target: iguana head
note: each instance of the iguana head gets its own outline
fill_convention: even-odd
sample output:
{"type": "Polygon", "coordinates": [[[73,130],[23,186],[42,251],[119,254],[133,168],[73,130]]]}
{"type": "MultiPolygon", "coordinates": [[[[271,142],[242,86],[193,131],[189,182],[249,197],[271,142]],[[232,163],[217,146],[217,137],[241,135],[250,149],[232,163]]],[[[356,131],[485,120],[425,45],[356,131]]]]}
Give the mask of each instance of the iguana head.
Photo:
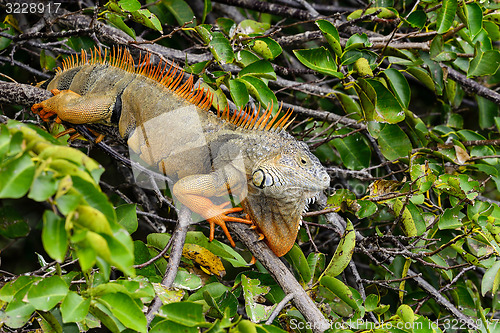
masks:
{"type": "Polygon", "coordinates": [[[308,209],[308,205],[316,200],[321,192],[329,186],[330,178],[328,174],[317,158],[310,152],[307,145],[303,142],[297,141],[290,136],[281,139],[278,148],[273,144],[268,156],[260,159],[253,167],[246,200],[242,204],[248,214],[264,235],[267,243],[276,255],[281,256],[288,252],[294,243],[301,220],[301,214],[308,209]]]}

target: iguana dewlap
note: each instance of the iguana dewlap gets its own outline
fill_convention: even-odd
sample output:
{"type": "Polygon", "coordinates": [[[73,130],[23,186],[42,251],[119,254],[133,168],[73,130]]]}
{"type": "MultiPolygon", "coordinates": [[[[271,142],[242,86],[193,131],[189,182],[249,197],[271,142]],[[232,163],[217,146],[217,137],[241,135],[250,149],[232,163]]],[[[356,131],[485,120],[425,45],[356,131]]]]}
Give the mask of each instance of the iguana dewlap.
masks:
{"type": "Polygon", "coordinates": [[[270,110],[259,116],[255,110],[249,110],[230,116],[228,110],[218,115],[209,112],[212,95],[199,89],[193,89],[192,78],[181,85],[182,74],[177,74],[177,69],[160,65],[156,67],[151,66],[148,57],[136,68],[130,53],[120,50],[108,57],[92,51],[90,61],[84,51],[81,56],[66,59],[54,78],[44,83],[43,87],[54,92],[55,96],[32,107],[45,121],[56,115],[56,120],[76,124],[100,123],[110,125],[117,125],[120,133],[127,140],[128,146],[147,163],[158,168],[175,182],[172,191],[176,198],[210,223],[210,240],[214,237],[214,224],[220,225],[233,246],[233,241],[225,225],[225,221],[232,221],[255,224],[265,237],[265,241],[276,255],[281,256],[288,252],[295,242],[302,214],[310,203],[329,185],[330,177],[319,161],[309,150],[305,143],[297,141],[285,131],[290,114],[271,116],[270,110]],[[241,208],[227,207],[229,197],[239,200],[249,220],[228,216],[229,213],[238,212],[241,208]]]}

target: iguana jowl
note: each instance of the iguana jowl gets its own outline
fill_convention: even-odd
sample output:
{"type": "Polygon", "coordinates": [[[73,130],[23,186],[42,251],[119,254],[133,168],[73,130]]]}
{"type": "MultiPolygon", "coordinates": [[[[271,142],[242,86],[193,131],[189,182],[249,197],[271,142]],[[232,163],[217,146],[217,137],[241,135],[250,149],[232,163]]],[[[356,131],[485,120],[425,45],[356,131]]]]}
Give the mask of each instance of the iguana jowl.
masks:
{"type": "Polygon", "coordinates": [[[176,198],[210,223],[210,239],[213,239],[215,224],[220,225],[233,246],[233,241],[225,225],[226,221],[253,223],[263,234],[268,245],[276,255],[281,256],[288,252],[295,242],[302,214],[310,203],[329,185],[330,177],[319,161],[309,150],[306,144],[296,140],[285,131],[291,112],[271,117],[271,109],[260,115],[252,110],[243,110],[230,116],[228,109],[217,115],[208,111],[212,101],[211,94],[200,89],[193,89],[192,76],[181,86],[182,76],[175,67],[151,66],[147,55],[137,68],[127,50],[119,49],[108,57],[97,51],[91,52],[91,59],[83,50],[81,56],[67,58],[53,79],[46,82],[41,86],[53,92],[55,96],[33,106],[32,110],[46,120],[56,115],[56,122],[63,121],[74,124],[102,123],[109,125],[116,125],[132,150],[139,154],[140,158],[161,171],[175,181],[172,191],[176,198]],[[241,211],[241,207],[225,208],[228,204],[220,201],[220,197],[228,197],[228,193],[239,199],[248,219],[232,217],[226,214],[241,211]]]}

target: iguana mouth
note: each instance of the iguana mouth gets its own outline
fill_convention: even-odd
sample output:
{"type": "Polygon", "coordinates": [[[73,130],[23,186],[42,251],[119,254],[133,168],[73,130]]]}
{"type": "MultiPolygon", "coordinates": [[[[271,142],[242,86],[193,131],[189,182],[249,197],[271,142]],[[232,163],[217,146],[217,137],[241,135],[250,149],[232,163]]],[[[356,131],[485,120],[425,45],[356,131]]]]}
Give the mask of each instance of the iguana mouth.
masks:
{"type": "Polygon", "coordinates": [[[316,192],[313,196],[307,197],[305,199],[305,205],[302,214],[306,213],[309,209],[309,205],[314,204],[319,197],[320,193],[321,192],[316,192]]]}

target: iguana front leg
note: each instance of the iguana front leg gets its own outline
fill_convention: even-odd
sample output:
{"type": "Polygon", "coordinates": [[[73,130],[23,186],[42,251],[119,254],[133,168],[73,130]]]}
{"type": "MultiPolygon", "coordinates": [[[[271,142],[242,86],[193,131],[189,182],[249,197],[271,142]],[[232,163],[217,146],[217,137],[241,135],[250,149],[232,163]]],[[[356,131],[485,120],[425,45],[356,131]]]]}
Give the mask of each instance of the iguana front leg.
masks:
{"type": "Polygon", "coordinates": [[[225,208],[230,202],[219,205],[214,204],[209,198],[222,196],[228,193],[229,188],[232,193],[241,189],[247,184],[241,184],[243,177],[237,169],[232,168],[228,171],[226,167],[225,172],[221,170],[209,174],[195,175],[184,177],[174,184],[173,191],[174,196],[181,202],[195,212],[199,214],[209,222],[210,226],[210,241],[214,240],[214,231],[215,225],[220,225],[233,248],[235,244],[226,226],[226,222],[238,222],[248,224],[254,224],[251,220],[229,216],[226,214],[243,211],[241,207],[225,208]]]}
{"type": "Polygon", "coordinates": [[[105,95],[100,96],[88,95],[80,95],[70,90],[65,90],[61,91],[57,89],[52,89],[53,97],[33,105],[31,109],[34,113],[39,114],[42,120],[47,121],[53,116],[57,116],[55,120],[58,124],[64,121],[74,124],[82,124],[93,123],[109,119],[111,116],[116,97],[105,95]]]}

